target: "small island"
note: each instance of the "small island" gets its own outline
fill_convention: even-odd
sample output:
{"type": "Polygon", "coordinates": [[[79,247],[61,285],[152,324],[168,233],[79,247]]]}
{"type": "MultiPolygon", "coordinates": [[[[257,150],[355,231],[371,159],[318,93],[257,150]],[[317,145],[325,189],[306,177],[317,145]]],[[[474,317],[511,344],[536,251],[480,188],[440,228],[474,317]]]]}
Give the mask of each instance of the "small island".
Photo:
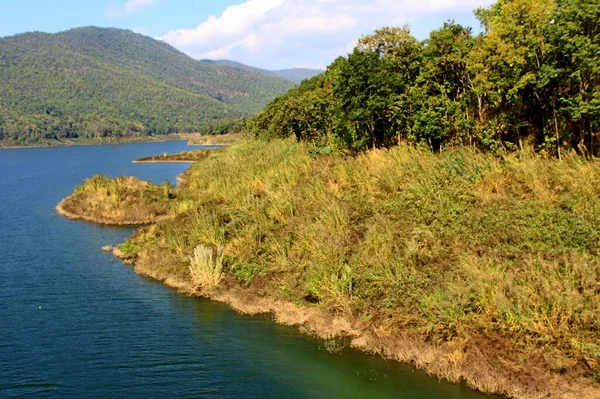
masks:
{"type": "Polygon", "coordinates": [[[58,204],[56,209],[62,215],[71,219],[80,220],[107,225],[141,225],[159,222],[168,218],[172,200],[176,198],[174,189],[166,182],[159,186],[138,179],[134,177],[121,177],[110,179],[103,175],[95,175],[76,187],[73,193],[58,204]]]}
{"type": "Polygon", "coordinates": [[[133,163],[194,163],[206,158],[209,154],[209,151],[215,151],[213,150],[193,150],[195,151],[190,151],[173,154],[169,154],[165,153],[161,155],[157,155],[148,157],[144,157],[133,161],[133,163]]]}

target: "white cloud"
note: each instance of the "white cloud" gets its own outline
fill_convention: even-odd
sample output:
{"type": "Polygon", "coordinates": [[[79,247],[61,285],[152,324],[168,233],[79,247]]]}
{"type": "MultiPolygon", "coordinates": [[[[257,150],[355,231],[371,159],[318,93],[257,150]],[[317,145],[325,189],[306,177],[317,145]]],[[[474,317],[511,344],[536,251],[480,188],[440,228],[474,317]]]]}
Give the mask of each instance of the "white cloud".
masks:
{"type": "Polygon", "coordinates": [[[139,11],[153,4],[155,0],[127,0],[123,6],[119,6],[112,4],[109,7],[106,12],[106,18],[111,19],[117,18],[124,17],[128,15],[139,11]]]}
{"type": "MultiPolygon", "coordinates": [[[[337,56],[347,54],[353,47],[359,37],[384,26],[422,23],[427,26],[427,20],[456,18],[470,14],[475,8],[492,4],[492,0],[280,0],[247,0],[240,4],[228,7],[220,16],[211,16],[194,28],[173,30],[159,38],[196,58],[228,58],[267,68],[278,68],[296,65],[324,65],[330,62],[337,56]]],[[[152,0],[137,0],[141,2],[152,0]]]]}

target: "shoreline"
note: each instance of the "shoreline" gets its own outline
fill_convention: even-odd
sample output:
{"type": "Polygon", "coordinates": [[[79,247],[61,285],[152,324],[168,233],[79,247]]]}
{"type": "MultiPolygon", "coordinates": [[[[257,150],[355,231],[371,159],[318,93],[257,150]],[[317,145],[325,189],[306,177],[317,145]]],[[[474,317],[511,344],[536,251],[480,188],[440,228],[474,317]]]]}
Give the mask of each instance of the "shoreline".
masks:
{"type": "Polygon", "coordinates": [[[158,160],[150,160],[146,161],[142,160],[135,160],[131,163],[138,164],[143,164],[162,163],[183,163],[192,164],[196,162],[197,161],[173,160],[162,160],[164,161],[158,160]]]}
{"type": "Polygon", "coordinates": [[[427,342],[415,334],[404,331],[388,331],[356,318],[333,314],[315,307],[303,307],[293,303],[260,296],[248,289],[227,287],[211,293],[201,292],[194,288],[190,281],[152,269],[127,258],[116,248],[112,253],[125,264],[131,266],[137,274],[161,283],[183,295],[207,299],[228,305],[236,313],[249,316],[262,315],[272,315],[275,323],[296,328],[300,333],[310,335],[322,340],[350,339],[349,347],[370,355],[377,355],[389,360],[411,365],[435,378],[457,384],[464,383],[468,387],[486,394],[510,398],[550,398],[589,399],[600,398],[600,390],[583,378],[579,378],[576,384],[568,384],[560,374],[551,375],[541,367],[523,368],[522,363],[509,358],[499,356],[505,368],[495,367],[499,360],[495,349],[481,344],[490,339],[482,335],[459,345],[453,342],[443,345],[427,342]],[[516,382],[510,375],[516,373],[521,377],[516,382]]]}
{"type": "Polygon", "coordinates": [[[117,222],[108,220],[102,220],[89,216],[76,214],[68,211],[64,208],[64,204],[71,198],[71,194],[65,198],[59,202],[55,209],[60,215],[68,219],[73,220],[78,220],[101,225],[108,226],[141,226],[153,224],[162,221],[169,219],[168,215],[156,218],[150,221],[117,222]]]}
{"type": "MultiPolygon", "coordinates": [[[[600,398],[600,388],[576,368],[563,372],[544,366],[545,349],[522,350],[496,335],[474,332],[471,337],[437,343],[400,327],[386,328],[383,324],[361,319],[355,315],[334,313],[309,305],[301,306],[292,302],[268,297],[264,292],[251,288],[241,288],[229,279],[224,279],[222,287],[213,292],[198,292],[189,279],[176,274],[159,271],[143,259],[135,257],[129,258],[117,249],[112,253],[126,264],[133,266],[136,273],[153,279],[186,295],[205,298],[226,304],[238,313],[247,315],[272,314],[275,322],[298,328],[301,332],[325,339],[350,338],[350,346],[366,353],[379,355],[387,359],[411,364],[433,376],[454,383],[464,382],[469,387],[485,393],[520,398],[600,398]]],[[[97,223],[96,221],[75,215],[76,219],[97,223]]],[[[188,170],[178,177],[184,182],[188,170]]],[[[169,162],[153,161],[151,163],[169,162]]]]}
{"type": "Polygon", "coordinates": [[[21,145],[13,145],[11,144],[5,145],[0,141],[0,150],[28,149],[41,148],[73,147],[86,146],[116,145],[127,144],[137,144],[162,143],[174,141],[186,141],[189,143],[196,135],[192,133],[190,134],[184,133],[186,134],[179,134],[155,136],[150,136],[142,138],[118,140],[92,140],[88,141],[84,140],[58,141],[52,141],[45,144],[21,145]]]}

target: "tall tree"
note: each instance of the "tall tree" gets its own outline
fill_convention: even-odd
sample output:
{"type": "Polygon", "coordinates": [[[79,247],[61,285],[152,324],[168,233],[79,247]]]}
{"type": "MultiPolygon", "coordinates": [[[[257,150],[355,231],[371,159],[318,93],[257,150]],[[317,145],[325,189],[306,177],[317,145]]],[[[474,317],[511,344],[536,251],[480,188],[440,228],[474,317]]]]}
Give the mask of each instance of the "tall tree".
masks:
{"type": "Polygon", "coordinates": [[[468,56],[475,43],[470,28],[465,28],[453,22],[446,22],[442,28],[431,33],[429,39],[424,42],[423,55],[423,66],[420,74],[412,90],[415,118],[411,138],[415,141],[425,141],[434,149],[439,149],[444,142],[464,143],[469,141],[473,127],[475,115],[472,109],[475,103],[474,95],[471,89],[472,79],[466,64],[468,56]]]}
{"type": "Polygon", "coordinates": [[[378,147],[387,146],[397,141],[403,131],[407,131],[410,125],[407,116],[409,110],[406,103],[407,95],[409,89],[418,75],[421,65],[421,44],[410,33],[408,27],[402,28],[386,28],[376,31],[373,35],[362,38],[353,53],[349,55],[347,62],[341,64],[338,78],[334,86],[334,95],[340,99],[342,108],[352,125],[355,132],[357,147],[378,147]]]}
{"type": "Polygon", "coordinates": [[[487,100],[481,107],[487,107],[487,112],[480,110],[483,124],[488,128],[492,125],[497,140],[517,143],[522,147],[522,136],[532,133],[543,141],[547,137],[551,110],[544,96],[543,89],[547,84],[545,61],[551,48],[546,38],[555,4],[554,0],[500,0],[489,8],[476,10],[476,14],[485,30],[482,40],[473,50],[469,58],[469,66],[475,77],[475,91],[487,100]]]}
{"type": "Polygon", "coordinates": [[[552,16],[550,35],[550,39],[553,45],[553,57],[560,82],[559,99],[560,113],[565,118],[561,126],[567,133],[572,145],[595,153],[599,144],[596,137],[600,129],[600,3],[596,0],[558,0],[556,9],[552,16]]]}

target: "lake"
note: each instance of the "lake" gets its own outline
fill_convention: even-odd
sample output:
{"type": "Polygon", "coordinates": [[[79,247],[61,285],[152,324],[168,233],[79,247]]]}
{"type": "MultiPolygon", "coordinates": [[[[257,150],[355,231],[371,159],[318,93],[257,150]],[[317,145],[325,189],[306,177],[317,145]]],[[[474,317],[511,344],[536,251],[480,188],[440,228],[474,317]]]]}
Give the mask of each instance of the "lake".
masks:
{"type": "Polygon", "coordinates": [[[102,252],[102,246],[118,244],[132,233],[132,228],[110,228],[66,219],[58,215],[54,208],[59,201],[71,193],[75,185],[96,173],[112,176],[131,175],[158,183],[167,180],[174,183],[177,175],[190,166],[185,164],[134,164],[130,162],[140,157],[189,149],[184,141],[160,143],[0,150],[0,398],[90,398],[107,397],[130,398],[221,398],[225,397],[348,398],[490,398],[464,386],[441,382],[409,366],[350,350],[337,354],[327,352],[320,341],[299,334],[296,329],[275,324],[269,316],[251,317],[238,315],[222,304],[180,295],[160,284],[139,276],[110,254],[102,252]]]}

